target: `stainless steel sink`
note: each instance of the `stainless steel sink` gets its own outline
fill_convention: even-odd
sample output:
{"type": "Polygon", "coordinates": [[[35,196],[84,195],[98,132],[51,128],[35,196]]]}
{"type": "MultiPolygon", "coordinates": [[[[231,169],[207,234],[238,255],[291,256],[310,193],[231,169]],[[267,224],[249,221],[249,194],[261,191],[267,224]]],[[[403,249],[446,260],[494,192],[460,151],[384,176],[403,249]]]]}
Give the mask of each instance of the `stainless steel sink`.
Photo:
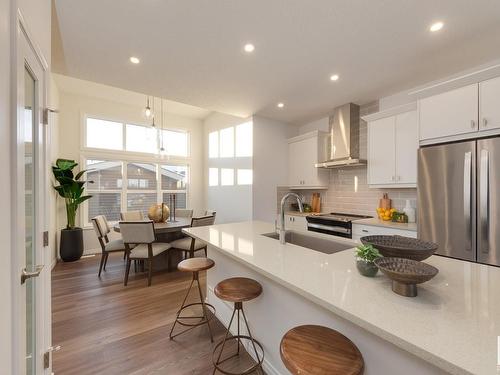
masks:
{"type": "MultiPolygon", "coordinates": [[[[307,248],[327,254],[331,254],[349,249],[355,247],[355,245],[344,242],[337,241],[323,238],[316,236],[309,235],[298,232],[292,231],[286,231],[285,237],[286,243],[288,243],[307,248]]],[[[279,234],[275,232],[270,233],[266,233],[261,235],[277,240],[279,240],[279,234]]]]}

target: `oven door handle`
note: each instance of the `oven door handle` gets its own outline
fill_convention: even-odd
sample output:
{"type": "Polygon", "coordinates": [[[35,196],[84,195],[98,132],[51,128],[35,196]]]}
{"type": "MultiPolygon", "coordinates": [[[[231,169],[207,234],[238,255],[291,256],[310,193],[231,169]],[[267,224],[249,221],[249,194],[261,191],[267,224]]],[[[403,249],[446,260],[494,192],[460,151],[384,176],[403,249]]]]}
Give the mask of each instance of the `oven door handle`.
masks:
{"type": "Polygon", "coordinates": [[[308,223],[308,228],[309,228],[321,229],[333,232],[348,234],[352,233],[351,232],[351,230],[343,227],[336,226],[332,226],[314,223],[308,223]]]}

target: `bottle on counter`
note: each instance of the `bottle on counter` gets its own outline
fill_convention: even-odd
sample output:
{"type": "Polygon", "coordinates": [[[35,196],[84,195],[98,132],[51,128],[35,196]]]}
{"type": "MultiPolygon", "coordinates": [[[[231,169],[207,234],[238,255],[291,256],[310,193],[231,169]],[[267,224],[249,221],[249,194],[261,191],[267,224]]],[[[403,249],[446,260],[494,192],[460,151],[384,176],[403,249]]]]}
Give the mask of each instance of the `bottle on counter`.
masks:
{"type": "Polygon", "coordinates": [[[411,207],[410,200],[406,200],[406,205],[403,211],[407,216],[408,218],[408,222],[411,223],[415,223],[416,219],[416,215],[415,210],[412,206],[411,207]]]}

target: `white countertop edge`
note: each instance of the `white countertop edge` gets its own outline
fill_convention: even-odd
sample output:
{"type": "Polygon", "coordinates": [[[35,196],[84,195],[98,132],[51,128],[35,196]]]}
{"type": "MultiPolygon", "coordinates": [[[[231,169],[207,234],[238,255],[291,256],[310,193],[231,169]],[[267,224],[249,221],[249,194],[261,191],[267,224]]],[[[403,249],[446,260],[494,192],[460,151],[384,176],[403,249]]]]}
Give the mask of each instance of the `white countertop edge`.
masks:
{"type": "MultiPolygon", "coordinates": [[[[458,366],[412,344],[374,325],[367,322],[332,304],[328,303],[317,297],[259,268],[232,254],[209,243],[210,246],[226,256],[243,264],[253,270],[304,297],[316,304],[357,325],[376,335],[402,349],[454,375],[476,375],[458,366]]],[[[185,233],[200,240],[204,240],[199,237],[183,229],[185,233]]]]}

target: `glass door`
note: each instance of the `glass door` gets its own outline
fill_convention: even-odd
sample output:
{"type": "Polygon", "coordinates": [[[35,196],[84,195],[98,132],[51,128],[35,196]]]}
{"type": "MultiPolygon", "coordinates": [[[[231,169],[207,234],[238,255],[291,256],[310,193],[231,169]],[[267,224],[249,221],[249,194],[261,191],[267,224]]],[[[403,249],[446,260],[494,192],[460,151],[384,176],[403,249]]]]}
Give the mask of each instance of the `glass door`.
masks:
{"type": "MultiPolygon", "coordinates": [[[[25,269],[27,272],[36,272],[36,262],[35,243],[36,235],[35,231],[36,225],[36,204],[37,197],[34,193],[35,187],[37,183],[35,173],[36,158],[37,156],[34,150],[36,146],[33,140],[37,129],[35,116],[36,94],[36,82],[28,66],[24,66],[24,110],[22,114],[23,120],[24,170],[24,201],[25,205],[24,214],[24,220],[25,228],[24,232],[25,248],[25,269]]],[[[36,374],[36,282],[36,278],[29,278],[25,280],[26,288],[26,375],[36,374]]]]}
{"type": "Polygon", "coordinates": [[[45,215],[47,195],[46,187],[46,163],[45,158],[46,136],[43,122],[46,93],[45,86],[45,76],[46,66],[43,59],[38,55],[24,30],[24,25],[20,25],[17,73],[17,87],[18,93],[15,149],[16,153],[15,184],[15,197],[16,256],[16,268],[21,270],[17,295],[16,313],[19,323],[15,328],[17,345],[15,349],[19,359],[15,374],[30,375],[49,373],[50,364],[45,360],[44,351],[50,347],[50,294],[48,290],[50,286],[50,270],[44,269],[43,265],[47,263],[47,250],[43,234],[46,228],[47,219],[45,215]]]}

